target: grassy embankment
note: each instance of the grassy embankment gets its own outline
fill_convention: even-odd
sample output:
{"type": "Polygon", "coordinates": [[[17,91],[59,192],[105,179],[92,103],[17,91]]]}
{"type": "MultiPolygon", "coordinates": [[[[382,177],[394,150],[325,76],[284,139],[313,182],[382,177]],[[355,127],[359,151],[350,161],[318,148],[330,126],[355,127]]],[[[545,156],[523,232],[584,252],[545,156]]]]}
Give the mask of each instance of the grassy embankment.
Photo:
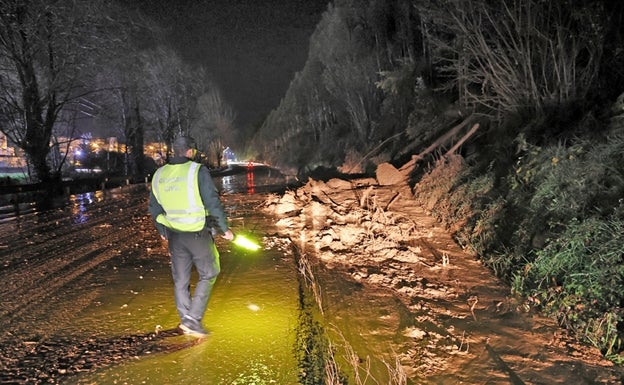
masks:
{"type": "Polygon", "coordinates": [[[583,340],[600,349],[606,357],[619,364],[624,363],[624,202],[624,112],[612,110],[612,115],[603,119],[595,119],[587,116],[575,123],[574,136],[540,141],[541,145],[531,144],[525,138],[533,132],[544,132],[545,124],[533,120],[520,129],[501,129],[489,138],[480,138],[481,155],[465,158],[455,156],[439,161],[415,186],[415,195],[434,215],[451,229],[460,243],[473,249],[496,274],[509,282],[513,293],[523,298],[525,307],[535,309],[553,317],[583,340]]]}

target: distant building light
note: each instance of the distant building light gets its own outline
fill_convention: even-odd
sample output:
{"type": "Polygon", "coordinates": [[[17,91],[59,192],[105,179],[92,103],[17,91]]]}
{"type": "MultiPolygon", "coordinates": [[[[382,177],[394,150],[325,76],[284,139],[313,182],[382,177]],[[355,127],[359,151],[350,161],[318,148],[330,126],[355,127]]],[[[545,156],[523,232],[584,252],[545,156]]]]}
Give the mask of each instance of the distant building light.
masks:
{"type": "Polygon", "coordinates": [[[102,171],[103,170],[99,167],[96,167],[91,169],[87,168],[76,168],[75,171],[79,173],[101,173],[102,171]]]}

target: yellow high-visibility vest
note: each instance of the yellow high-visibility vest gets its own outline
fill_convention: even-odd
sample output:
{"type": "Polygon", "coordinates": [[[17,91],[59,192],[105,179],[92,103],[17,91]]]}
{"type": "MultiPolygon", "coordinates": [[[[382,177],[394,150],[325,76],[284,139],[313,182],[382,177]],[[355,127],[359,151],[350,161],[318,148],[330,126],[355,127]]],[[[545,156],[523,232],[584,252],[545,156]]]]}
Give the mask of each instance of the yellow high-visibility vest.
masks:
{"type": "Polygon", "coordinates": [[[157,216],[156,221],[174,230],[185,232],[194,232],[202,230],[205,226],[206,218],[209,214],[204,206],[199,191],[198,178],[200,163],[189,161],[182,164],[167,164],[156,171],[152,180],[152,188],[154,196],[166,212],[157,216]]]}

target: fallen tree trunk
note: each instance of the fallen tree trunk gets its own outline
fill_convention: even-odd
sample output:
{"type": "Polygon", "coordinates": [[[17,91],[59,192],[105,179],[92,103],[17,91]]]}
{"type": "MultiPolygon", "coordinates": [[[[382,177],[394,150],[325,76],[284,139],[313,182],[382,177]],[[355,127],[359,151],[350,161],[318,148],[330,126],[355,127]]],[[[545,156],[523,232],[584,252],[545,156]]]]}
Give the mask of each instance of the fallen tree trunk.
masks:
{"type": "Polygon", "coordinates": [[[398,170],[405,175],[409,174],[417,162],[421,160],[427,155],[432,152],[437,148],[448,143],[453,137],[457,135],[459,131],[463,128],[470,122],[474,115],[473,113],[465,119],[442,136],[420,153],[411,157],[413,158],[398,170]]]}
{"type": "Polygon", "coordinates": [[[443,156],[447,157],[457,151],[458,148],[469,138],[475,133],[480,126],[478,122],[472,126],[472,128],[443,156]]]}

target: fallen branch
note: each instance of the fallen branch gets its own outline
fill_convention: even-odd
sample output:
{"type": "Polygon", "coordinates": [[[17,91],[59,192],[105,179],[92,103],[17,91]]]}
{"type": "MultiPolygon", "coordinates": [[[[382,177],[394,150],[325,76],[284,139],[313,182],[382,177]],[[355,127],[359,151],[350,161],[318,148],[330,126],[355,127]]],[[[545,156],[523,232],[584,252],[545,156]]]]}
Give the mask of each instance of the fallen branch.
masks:
{"type": "Polygon", "coordinates": [[[479,123],[477,123],[473,125],[473,127],[452,147],[443,157],[447,157],[457,151],[458,148],[471,136],[476,132],[479,127],[479,123]]]}
{"type": "Polygon", "coordinates": [[[356,167],[361,165],[365,160],[376,152],[383,146],[388,142],[397,138],[404,134],[404,132],[399,132],[401,133],[396,134],[380,143],[379,145],[374,148],[361,158],[361,160],[350,168],[347,172],[347,173],[351,173],[355,168],[356,167]]]}
{"type": "Polygon", "coordinates": [[[445,144],[453,137],[464,127],[469,123],[472,118],[473,118],[474,114],[471,114],[459,124],[454,127],[445,134],[438,139],[419,154],[413,155],[411,160],[402,166],[399,171],[404,174],[409,173],[413,167],[417,162],[421,160],[428,154],[432,152],[437,148],[445,144]]]}
{"type": "Polygon", "coordinates": [[[389,207],[399,198],[400,194],[400,192],[396,192],[394,196],[391,199],[386,206],[385,205],[384,211],[388,211],[389,207]]]}

